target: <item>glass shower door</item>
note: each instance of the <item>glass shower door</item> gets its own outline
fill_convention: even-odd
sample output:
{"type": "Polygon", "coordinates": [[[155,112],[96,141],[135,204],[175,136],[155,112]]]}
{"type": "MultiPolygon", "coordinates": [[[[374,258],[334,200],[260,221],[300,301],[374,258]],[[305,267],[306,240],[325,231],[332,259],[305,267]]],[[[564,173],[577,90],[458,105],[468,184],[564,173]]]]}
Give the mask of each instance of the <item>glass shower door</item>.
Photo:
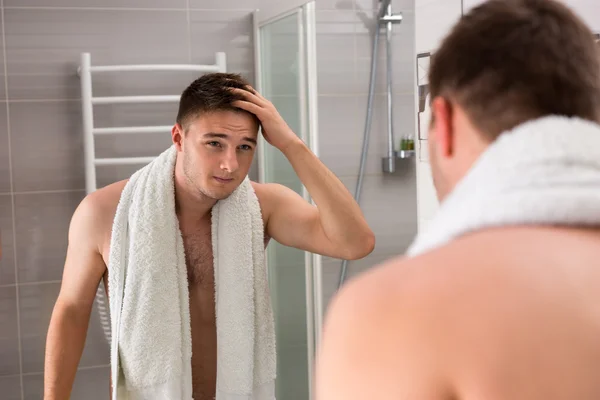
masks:
{"type": "MultiPolygon", "coordinates": [[[[269,21],[260,22],[255,18],[257,30],[257,78],[259,91],[272,102],[293,131],[316,153],[316,122],[316,91],[314,50],[311,45],[314,41],[314,1],[269,21]]],[[[306,400],[310,398],[311,378],[315,345],[314,268],[316,256],[303,251],[284,246],[272,240],[267,249],[267,262],[270,287],[274,311],[277,340],[277,369],[276,395],[278,400],[306,400]]],[[[276,183],[286,186],[308,200],[309,196],[286,157],[278,150],[270,145],[261,137],[258,156],[260,181],[266,183],[276,183]]]]}

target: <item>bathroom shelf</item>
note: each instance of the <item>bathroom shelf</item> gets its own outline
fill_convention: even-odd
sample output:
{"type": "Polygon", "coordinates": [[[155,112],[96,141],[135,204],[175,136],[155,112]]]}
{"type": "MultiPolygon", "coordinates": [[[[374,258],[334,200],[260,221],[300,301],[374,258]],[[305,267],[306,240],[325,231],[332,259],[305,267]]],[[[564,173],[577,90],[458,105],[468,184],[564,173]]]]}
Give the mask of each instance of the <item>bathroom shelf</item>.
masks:
{"type": "Polygon", "coordinates": [[[402,150],[400,151],[396,151],[395,154],[396,158],[399,159],[406,159],[411,158],[415,156],[415,150],[402,150]]]}
{"type": "Polygon", "coordinates": [[[412,158],[416,155],[415,150],[402,150],[400,151],[394,151],[394,158],[386,157],[382,157],[382,169],[384,173],[394,173],[396,170],[396,163],[412,158]]]}

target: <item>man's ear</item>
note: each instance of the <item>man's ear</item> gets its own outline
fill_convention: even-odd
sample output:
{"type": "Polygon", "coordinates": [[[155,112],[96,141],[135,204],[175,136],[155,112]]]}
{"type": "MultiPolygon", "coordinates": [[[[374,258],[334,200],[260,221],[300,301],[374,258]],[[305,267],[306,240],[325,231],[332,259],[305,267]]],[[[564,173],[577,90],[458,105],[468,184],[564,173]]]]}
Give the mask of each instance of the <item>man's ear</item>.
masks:
{"type": "Polygon", "coordinates": [[[433,121],[430,134],[434,136],[435,143],[440,155],[444,157],[450,157],[453,153],[454,133],[452,119],[453,108],[451,103],[446,99],[442,97],[438,97],[432,100],[431,106],[432,120],[433,121]]]}
{"type": "Polygon", "coordinates": [[[179,123],[175,123],[175,124],[172,129],[172,141],[178,151],[182,151],[182,145],[184,133],[184,131],[182,127],[179,123]]]}

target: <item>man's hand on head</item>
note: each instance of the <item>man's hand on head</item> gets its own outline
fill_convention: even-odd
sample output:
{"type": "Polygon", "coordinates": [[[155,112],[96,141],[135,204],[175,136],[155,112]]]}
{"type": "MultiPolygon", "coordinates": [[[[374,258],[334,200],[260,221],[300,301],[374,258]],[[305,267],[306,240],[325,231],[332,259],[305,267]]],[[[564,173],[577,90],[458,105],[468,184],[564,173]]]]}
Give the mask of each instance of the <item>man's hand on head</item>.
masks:
{"type": "Polygon", "coordinates": [[[246,89],[232,88],[234,92],[240,95],[244,99],[233,102],[234,106],[252,113],[259,119],[262,127],[262,132],[267,142],[283,152],[284,152],[289,145],[299,141],[298,136],[294,133],[281,116],[273,104],[251,87],[247,87],[246,89]]]}

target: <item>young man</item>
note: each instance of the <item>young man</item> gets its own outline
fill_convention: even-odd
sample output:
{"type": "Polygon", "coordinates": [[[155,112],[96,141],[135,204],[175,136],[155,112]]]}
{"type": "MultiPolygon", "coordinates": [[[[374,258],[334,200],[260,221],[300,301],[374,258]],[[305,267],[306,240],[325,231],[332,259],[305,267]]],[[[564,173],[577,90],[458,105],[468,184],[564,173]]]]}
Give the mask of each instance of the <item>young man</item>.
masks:
{"type": "MultiPolygon", "coordinates": [[[[343,259],[363,258],[374,248],[374,237],[358,206],[344,186],[320,161],[289,128],[271,103],[251,88],[239,76],[230,74],[210,74],[197,79],[182,94],[177,122],[172,129],[172,139],[177,151],[174,179],[176,195],[176,210],[183,238],[188,272],[192,341],[192,368],[194,400],[214,399],[216,379],[216,335],[213,258],[211,243],[211,209],[219,200],[227,198],[242,182],[249,171],[256,148],[259,122],[266,140],[285,155],[316,203],[316,208],[291,190],[281,185],[252,183],[260,205],[264,224],[265,247],[270,237],[284,245],[343,259]]],[[[61,290],[53,312],[48,334],[45,370],[45,400],[68,399],[82,351],[97,286],[102,279],[107,282],[107,269],[112,225],[125,180],[103,188],[89,195],[75,211],[70,227],[68,251],[61,290]]]]}
{"type": "Polygon", "coordinates": [[[407,257],[392,260],[349,283],[335,299],[330,309],[318,361],[316,384],[317,400],[410,399],[447,400],[471,399],[558,400],[600,399],[600,133],[600,59],[591,31],[563,4],[550,0],[490,0],[464,16],[434,54],[430,68],[432,118],[428,143],[432,170],[441,208],[428,229],[418,236],[407,257]]]}

